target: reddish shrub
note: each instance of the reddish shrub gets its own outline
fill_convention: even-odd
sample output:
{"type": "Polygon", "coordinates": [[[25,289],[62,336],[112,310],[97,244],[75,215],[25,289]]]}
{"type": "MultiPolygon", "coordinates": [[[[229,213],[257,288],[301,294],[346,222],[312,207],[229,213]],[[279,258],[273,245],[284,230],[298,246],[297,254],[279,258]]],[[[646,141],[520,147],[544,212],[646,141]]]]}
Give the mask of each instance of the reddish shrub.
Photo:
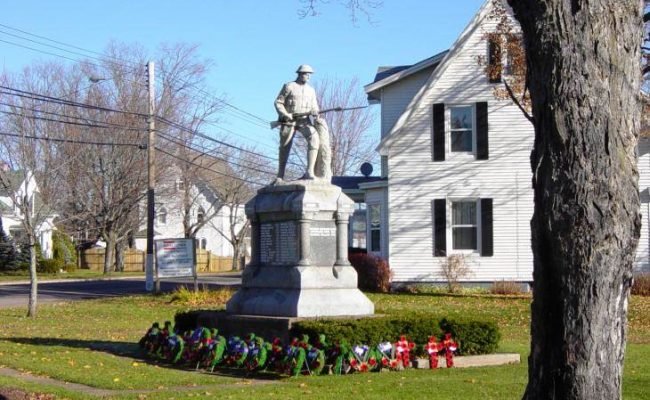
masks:
{"type": "Polygon", "coordinates": [[[644,273],[635,276],[631,290],[631,294],[635,295],[644,296],[650,296],[650,273],[644,273]]]}
{"type": "Polygon", "coordinates": [[[358,273],[358,286],[360,290],[385,293],[390,291],[391,273],[390,268],[387,261],[379,257],[369,254],[361,252],[351,252],[349,255],[349,261],[358,273]]]}

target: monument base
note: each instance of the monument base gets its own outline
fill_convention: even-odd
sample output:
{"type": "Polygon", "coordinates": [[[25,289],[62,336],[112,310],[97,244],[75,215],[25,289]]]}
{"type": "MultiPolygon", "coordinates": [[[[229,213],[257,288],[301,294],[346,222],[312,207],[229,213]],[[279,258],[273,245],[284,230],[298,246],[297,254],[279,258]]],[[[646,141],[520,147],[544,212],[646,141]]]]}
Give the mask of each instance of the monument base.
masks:
{"type": "MultiPolygon", "coordinates": [[[[315,318],[277,317],[273,317],[254,315],[236,315],[230,314],[224,311],[210,311],[206,310],[199,312],[192,326],[184,327],[187,329],[193,329],[199,326],[209,328],[218,328],[220,334],[226,337],[234,335],[243,336],[249,333],[253,333],[269,341],[276,337],[281,339],[283,343],[288,343],[290,339],[290,333],[291,329],[296,322],[311,320],[315,318]]],[[[371,318],[376,316],[368,316],[371,318]]]]}
{"type": "Polygon", "coordinates": [[[227,311],[234,314],[255,315],[282,317],[309,317],[342,316],[359,316],[372,315],[374,311],[374,304],[361,292],[357,288],[325,289],[284,289],[262,288],[242,288],[230,299],[227,305],[227,311]]]}
{"type": "Polygon", "coordinates": [[[322,180],[303,180],[264,187],[246,204],[246,213],[251,222],[252,262],[243,271],[241,289],[228,301],[226,309],[229,314],[280,317],[303,317],[358,316],[373,315],[375,306],[357,287],[357,273],[347,260],[348,234],[348,220],[354,209],[354,202],[343,193],[340,188],[322,180]]]}

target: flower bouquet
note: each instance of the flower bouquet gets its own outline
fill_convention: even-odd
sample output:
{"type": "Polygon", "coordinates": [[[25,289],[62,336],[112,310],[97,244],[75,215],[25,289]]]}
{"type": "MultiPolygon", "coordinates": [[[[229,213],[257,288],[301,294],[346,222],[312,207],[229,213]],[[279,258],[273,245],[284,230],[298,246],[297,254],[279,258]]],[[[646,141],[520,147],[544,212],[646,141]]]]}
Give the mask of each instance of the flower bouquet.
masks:
{"type": "Polygon", "coordinates": [[[387,368],[392,369],[396,369],[397,365],[397,360],[395,359],[394,348],[390,342],[386,341],[387,342],[382,342],[377,345],[375,353],[376,353],[378,361],[378,369],[382,369],[387,368]]]}
{"type": "Polygon", "coordinates": [[[332,365],[333,373],[337,375],[345,374],[349,372],[350,368],[349,360],[348,359],[348,355],[351,350],[347,342],[343,341],[335,341],[331,346],[326,349],[325,354],[326,363],[332,365]]]}
{"type": "Polygon", "coordinates": [[[436,369],[438,366],[438,352],[443,349],[442,344],[437,342],[435,336],[429,336],[428,342],[423,346],[424,350],[429,358],[429,365],[430,369],[436,369]]]}
{"type": "Polygon", "coordinates": [[[354,371],[363,373],[375,370],[378,368],[377,356],[375,354],[374,350],[370,349],[370,347],[366,345],[358,345],[353,347],[352,351],[349,352],[348,360],[351,367],[354,371]]]}
{"type": "Polygon", "coordinates": [[[228,339],[226,349],[227,355],[225,359],[226,365],[239,368],[243,366],[248,356],[249,349],[248,346],[244,340],[237,336],[233,336],[228,339]]]}
{"type": "Polygon", "coordinates": [[[447,367],[448,368],[454,367],[454,362],[453,357],[458,348],[458,344],[453,340],[450,333],[446,333],[444,339],[441,344],[445,351],[445,356],[447,367]]]}
{"type": "Polygon", "coordinates": [[[267,362],[268,356],[271,346],[260,337],[256,337],[252,334],[248,334],[246,341],[249,349],[248,356],[244,364],[244,365],[248,371],[252,371],[259,370],[265,367],[267,362]]]}
{"type": "Polygon", "coordinates": [[[301,373],[306,357],[306,353],[304,348],[299,344],[299,340],[295,337],[286,348],[285,351],[285,356],[283,362],[283,373],[292,376],[297,376],[301,373]]]}
{"type": "Polygon", "coordinates": [[[399,340],[394,344],[395,350],[395,357],[399,364],[401,363],[402,368],[406,368],[410,367],[410,353],[415,347],[415,343],[408,340],[405,335],[401,335],[399,340]]]}

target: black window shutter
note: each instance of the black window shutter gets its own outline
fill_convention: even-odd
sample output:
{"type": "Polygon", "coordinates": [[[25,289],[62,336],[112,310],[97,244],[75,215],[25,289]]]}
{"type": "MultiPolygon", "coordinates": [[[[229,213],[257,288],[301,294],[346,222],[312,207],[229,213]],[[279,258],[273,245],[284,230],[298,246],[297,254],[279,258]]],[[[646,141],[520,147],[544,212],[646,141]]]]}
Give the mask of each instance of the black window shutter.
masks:
{"type": "Polygon", "coordinates": [[[476,104],[476,139],[477,147],[476,158],[479,160],[486,160],[489,158],[488,133],[488,102],[480,102],[476,104]]]}
{"type": "Polygon", "coordinates": [[[433,201],[434,215],[434,256],[439,257],[444,257],[447,255],[446,248],[446,199],[436,199],[433,201]]]}
{"type": "Polygon", "coordinates": [[[501,82],[502,75],[501,44],[497,40],[497,38],[489,38],[488,41],[488,61],[489,59],[488,78],[490,83],[497,83],[501,82]]]}
{"type": "Polygon", "coordinates": [[[494,251],[493,248],[493,199],[480,199],[481,221],[481,256],[493,256],[494,251]]]}
{"type": "Polygon", "coordinates": [[[444,103],[437,103],[433,105],[433,138],[432,143],[433,161],[445,161],[445,108],[444,103]]]}

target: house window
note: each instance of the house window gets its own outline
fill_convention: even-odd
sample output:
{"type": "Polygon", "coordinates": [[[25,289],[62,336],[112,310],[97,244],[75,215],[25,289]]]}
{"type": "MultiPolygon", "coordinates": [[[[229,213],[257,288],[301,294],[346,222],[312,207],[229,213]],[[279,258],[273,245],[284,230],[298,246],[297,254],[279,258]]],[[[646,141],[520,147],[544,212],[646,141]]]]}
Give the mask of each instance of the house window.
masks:
{"type": "Polygon", "coordinates": [[[367,248],[366,240],[367,236],[367,220],[366,203],[355,203],[355,210],[350,219],[350,224],[349,245],[354,248],[365,249],[367,248]]]}
{"type": "Polygon", "coordinates": [[[449,127],[451,148],[451,152],[466,153],[472,153],[474,148],[474,110],[473,106],[449,106],[449,127]]]}
{"type": "Polygon", "coordinates": [[[375,252],[381,252],[381,208],[379,204],[374,204],[372,205],[368,205],[369,219],[370,241],[370,251],[375,252]]]}
{"type": "Polygon", "coordinates": [[[197,224],[199,224],[203,222],[205,217],[205,212],[203,208],[199,208],[197,212],[197,217],[196,215],[197,220],[197,224]]]}
{"type": "Polygon", "coordinates": [[[156,220],[157,224],[162,225],[166,224],[167,222],[167,212],[166,208],[162,207],[160,207],[159,211],[158,211],[156,220]]]}
{"type": "Polygon", "coordinates": [[[205,250],[207,247],[207,240],[208,239],[204,238],[202,239],[201,240],[201,249],[205,250]]]}
{"type": "Polygon", "coordinates": [[[185,190],[185,185],[183,180],[177,180],[176,183],[176,187],[177,191],[181,191],[185,190]]]}
{"type": "Polygon", "coordinates": [[[478,250],[478,209],[476,201],[462,200],[460,201],[451,201],[451,228],[452,250],[478,250]]]}

